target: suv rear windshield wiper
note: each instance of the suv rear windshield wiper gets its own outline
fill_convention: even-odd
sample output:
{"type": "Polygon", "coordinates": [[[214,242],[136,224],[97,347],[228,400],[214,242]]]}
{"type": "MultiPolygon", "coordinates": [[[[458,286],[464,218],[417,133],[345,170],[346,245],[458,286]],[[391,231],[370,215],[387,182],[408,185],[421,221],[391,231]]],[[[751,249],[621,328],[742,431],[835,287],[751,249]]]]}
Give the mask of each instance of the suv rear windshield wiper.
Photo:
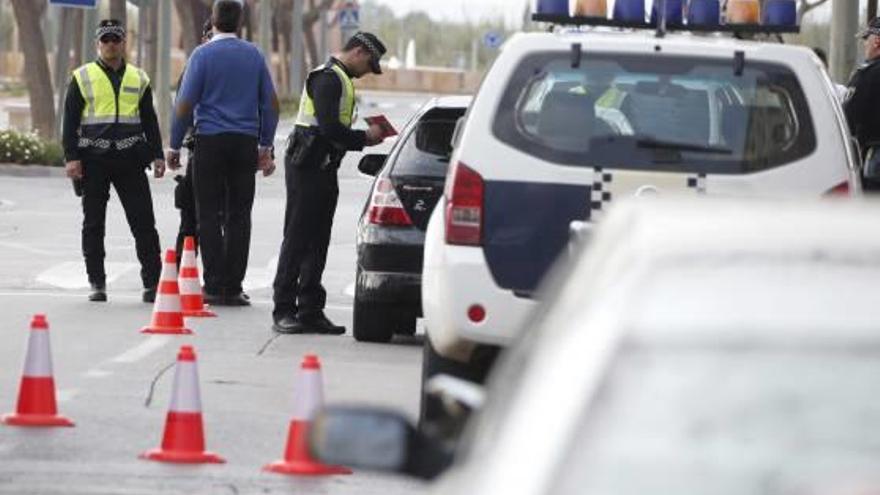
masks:
{"type": "Polygon", "coordinates": [[[663,141],[652,139],[637,139],[636,144],[637,148],[650,149],[707,153],[729,155],[733,154],[733,150],[725,148],[713,146],[706,146],[689,143],[684,143],[667,141],[663,141]]]}

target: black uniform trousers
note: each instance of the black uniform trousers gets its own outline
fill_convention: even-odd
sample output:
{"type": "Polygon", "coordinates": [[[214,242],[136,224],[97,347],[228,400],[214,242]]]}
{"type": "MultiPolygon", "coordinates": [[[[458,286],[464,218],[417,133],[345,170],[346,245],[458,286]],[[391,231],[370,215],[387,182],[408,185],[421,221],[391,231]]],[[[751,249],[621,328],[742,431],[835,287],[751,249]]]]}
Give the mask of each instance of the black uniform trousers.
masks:
{"type": "Polygon", "coordinates": [[[175,205],[180,211],[180,222],[176,244],[177,264],[180,266],[185,237],[194,237],[198,245],[197,220],[193,182],[193,174],[194,164],[191,157],[183,177],[177,178],[178,183],[175,189],[175,205]]]}
{"type": "Polygon", "coordinates": [[[311,315],[322,312],[326,303],[326,291],[321,283],[330,241],[333,221],[338,201],[337,169],[333,166],[323,170],[316,167],[296,167],[286,161],[285,166],[287,199],[283,240],[274,285],[274,317],[279,318],[290,314],[311,315]]]}
{"type": "Polygon", "coordinates": [[[141,266],[141,276],[144,287],[150,288],[158,286],[161,269],[161,260],[159,238],[155,225],[155,220],[149,184],[144,167],[138,164],[138,160],[112,157],[86,156],[82,159],[84,172],[82,205],[84,214],[82,232],[82,248],[90,284],[102,286],[106,283],[104,242],[107,204],[110,196],[110,188],[112,184],[122,204],[130,230],[135,239],[137,256],[141,266]]]}
{"type": "Polygon", "coordinates": [[[198,235],[201,245],[200,250],[204,267],[204,292],[211,295],[224,296],[234,296],[242,292],[242,284],[247,270],[251,233],[251,215],[255,192],[255,177],[258,160],[258,138],[240,134],[225,134],[196,136],[196,152],[194,157],[193,183],[195,191],[198,235]]]}

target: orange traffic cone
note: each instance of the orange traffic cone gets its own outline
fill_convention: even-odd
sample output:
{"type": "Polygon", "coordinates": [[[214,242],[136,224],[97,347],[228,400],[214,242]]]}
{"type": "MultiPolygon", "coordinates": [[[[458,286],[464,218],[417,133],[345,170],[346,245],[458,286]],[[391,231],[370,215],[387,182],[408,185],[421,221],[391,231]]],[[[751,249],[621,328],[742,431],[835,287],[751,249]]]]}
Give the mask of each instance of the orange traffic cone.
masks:
{"type": "Polygon", "coordinates": [[[164,462],[197,464],[202,463],[222,463],[226,461],[216,454],[205,451],[204,431],[201,410],[198,373],[194,348],[186,345],[180,348],[175,373],[171,403],[168,410],[161,448],[148,451],[140,456],[144,459],[164,462]]]}
{"type": "Polygon", "coordinates": [[[4,424],[16,426],[74,426],[73,421],[58,415],[56,400],[51,355],[49,328],[45,315],[37,314],[32,319],[27,351],[16,410],[14,414],[5,415],[2,420],[4,424]]]}
{"type": "Polygon", "coordinates": [[[150,325],[143,328],[140,332],[151,334],[192,334],[192,331],[184,327],[184,319],[182,311],[180,293],[177,279],[176,258],[175,250],[167,249],[154,307],[152,321],[150,325]]]}
{"type": "Polygon", "coordinates": [[[308,449],[308,433],[315,414],[323,405],[323,385],[320,364],[318,357],[314,355],[306,355],[301,365],[301,370],[298,377],[293,417],[290,423],[287,443],[283,460],[277,461],[264,467],[265,471],[284,474],[307,475],[321,475],[350,474],[353,472],[345,467],[324,465],[313,459],[308,449]]]}
{"type": "Polygon", "coordinates": [[[179,278],[180,295],[182,310],[185,317],[215,317],[216,314],[206,309],[204,303],[195,251],[195,238],[188,235],[185,239],[179,278]]]}

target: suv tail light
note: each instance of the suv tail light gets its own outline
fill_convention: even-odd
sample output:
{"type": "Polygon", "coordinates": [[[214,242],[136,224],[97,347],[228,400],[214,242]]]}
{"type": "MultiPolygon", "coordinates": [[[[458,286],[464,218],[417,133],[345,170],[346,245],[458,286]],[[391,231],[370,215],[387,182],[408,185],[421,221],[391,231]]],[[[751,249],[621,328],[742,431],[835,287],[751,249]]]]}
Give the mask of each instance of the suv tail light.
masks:
{"type": "Polygon", "coordinates": [[[372,194],[368,211],[368,219],[371,224],[386,226],[409,226],[413,225],[398,196],[391,181],[386,178],[381,178],[376,181],[372,194]]]}
{"type": "Polygon", "coordinates": [[[482,177],[472,169],[459,161],[451,170],[451,179],[447,181],[446,243],[456,245],[477,246],[481,245],[483,217],[484,185],[482,177]]]}
{"type": "Polygon", "coordinates": [[[848,181],[845,181],[829,190],[824,193],[824,196],[829,197],[850,197],[850,185],[848,181]]]}

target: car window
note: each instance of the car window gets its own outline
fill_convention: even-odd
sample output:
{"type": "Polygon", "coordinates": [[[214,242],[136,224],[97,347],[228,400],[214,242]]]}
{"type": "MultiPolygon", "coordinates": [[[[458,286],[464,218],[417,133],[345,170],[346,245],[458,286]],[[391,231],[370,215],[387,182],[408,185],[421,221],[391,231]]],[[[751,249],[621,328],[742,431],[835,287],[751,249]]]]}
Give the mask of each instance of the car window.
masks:
{"type": "Polygon", "coordinates": [[[880,472],[880,431],[875,427],[880,421],[880,397],[875,392],[880,375],[880,346],[852,345],[841,339],[778,345],[738,343],[714,344],[708,338],[697,341],[629,338],[622,343],[588,411],[560,473],[559,484],[551,493],[566,494],[599,493],[610,495],[642,495],[650,493],[685,495],[764,493],[773,494],[838,492],[843,483],[863,483],[880,472]]]}
{"type": "Polygon", "coordinates": [[[441,110],[430,112],[423,117],[406,137],[392,170],[392,175],[411,175],[435,177],[445,177],[452,150],[452,139],[457,120],[464,114],[464,109],[460,110],[441,110]]]}
{"type": "Polygon", "coordinates": [[[746,61],[741,74],[737,74],[733,56],[728,60],[691,57],[664,57],[624,55],[586,55],[579,67],[573,69],[569,54],[545,53],[527,57],[516,71],[506,89],[492,129],[498,138],[519,150],[560,165],[737,174],[761,171],[806,157],[815,150],[816,141],[807,101],[794,73],[782,65],[746,61]]]}

